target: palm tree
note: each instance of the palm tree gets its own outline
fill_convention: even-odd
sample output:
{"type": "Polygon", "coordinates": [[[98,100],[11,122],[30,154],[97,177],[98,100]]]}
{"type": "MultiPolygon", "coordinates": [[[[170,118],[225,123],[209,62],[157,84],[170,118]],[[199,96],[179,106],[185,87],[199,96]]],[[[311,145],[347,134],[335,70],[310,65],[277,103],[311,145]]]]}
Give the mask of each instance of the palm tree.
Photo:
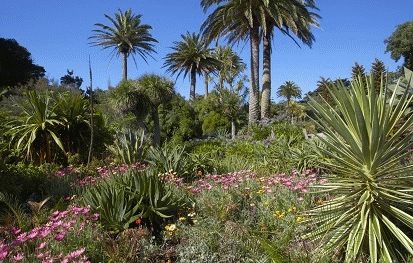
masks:
{"type": "Polygon", "coordinates": [[[175,74],[179,77],[183,73],[185,78],[189,73],[191,86],[190,89],[190,99],[195,100],[196,82],[196,76],[215,71],[219,66],[219,62],[213,55],[213,49],[208,48],[207,43],[201,37],[199,34],[186,32],[186,35],[181,35],[181,41],[175,41],[172,48],[173,52],[169,53],[165,58],[164,68],[165,66],[168,72],[175,74]]]}
{"type": "Polygon", "coordinates": [[[289,106],[293,98],[301,98],[301,90],[298,86],[297,84],[292,81],[286,81],[285,83],[278,88],[277,93],[278,96],[283,97],[287,100],[287,106],[289,106]]]}
{"type": "Polygon", "coordinates": [[[100,23],[94,24],[98,29],[92,30],[95,34],[88,39],[92,40],[91,44],[94,46],[102,46],[103,49],[112,48],[117,55],[122,55],[123,59],[123,80],[127,80],[127,59],[131,54],[136,66],[136,61],[134,55],[137,54],[146,62],[151,53],[157,53],[154,49],[154,43],[159,43],[156,39],[152,37],[150,31],[152,27],[146,24],[142,24],[141,19],[142,16],[133,14],[131,8],[124,12],[120,10],[115,15],[115,19],[105,14],[105,17],[112,23],[111,27],[100,23]]]}
{"type": "Polygon", "coordinates": [[[265,13],[260,5],[261,0],[202,0],[201,4],[205,12],[214,5],[215,10],[211,13],[201,27],[204,36],[210,41],[224,36],[230,44],[247,41],[249,40],[250,44],[251,60],[250,64],[251,72],[251,85],[249,89],[249,125],[258,121],[260,112],[259,107],[259,55],[260,33],[260,24],[261,18],[265,17],[265,13]]]}
{"type": "Polygon", "coordinates": [[[147,74],[140,77],[137,81],[137,86],[139,94],[146,97],[146,98],[150,103],[150,109],[153,121],[154,121],[154,143],[156,146],[160,146],[161,140],[161,130],[159,118],[159,114],[158,110],[160,105],[169,102],[174,94],[174,83],[168,79],[154,74],[147,74]]]}
{"type": "Polygon", "coordinates": [[[239,75],[245,70],[246,66],[245,64],[236,52],[233,51],[231,47],[228,46],[224,47],[219,47],[215,49],[215,57],[219,60],[221,64],[218,73],[218,81],[217,86],[220,88],[224,88],[224,83],[227,83],[230,89],[232,89],[234,85],[234,82],[239,75]]]}
{"type": "Polygon", "coordinates": [[[317,9],[313,0],[286,0],[282,1],[268,1],[268,3],[263,3],[266,13],[266,20],[262,23],[266,23],[266,25],[262,26],[263,52],[263,79],[261,99],[261,118],[268,118],[270,113],[271,95],[271,44],[275,29],[279,29],[284,34],[293,39],[295,43],[299,46],[298,42],[293,38],[292,34],[296,36],[301,42],[310,47],[311,47],[314,40],[314,37],[310,30],[310,26],[318,26],[317,20],[320,16],[315,13],[310,11],[310,9],[317,9]]]}
{"type": "Polygon", "coordinates": [[[147,74],[142,76],[137,81],[124,81],[115,89],[111,93],[111,98],[117,109],[124,113],[133,113],[138,123],[142,124],[145,117],[149,114],[151,114],[154,124],[153,142],[155,146],[160,146],[160,127],[158,109],[160,105],[169,101],[172,97],[174,93],[174,83],[166,78],[152,74],[147,74]]]}

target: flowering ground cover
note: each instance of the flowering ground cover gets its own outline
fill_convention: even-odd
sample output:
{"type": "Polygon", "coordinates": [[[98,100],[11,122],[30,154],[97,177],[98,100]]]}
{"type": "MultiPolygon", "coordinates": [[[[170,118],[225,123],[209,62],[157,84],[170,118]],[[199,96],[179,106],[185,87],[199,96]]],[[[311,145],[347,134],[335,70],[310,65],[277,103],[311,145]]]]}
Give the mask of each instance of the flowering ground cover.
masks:
{"type": "Polygon", "coordinates": [[[0,229],[0,235],[2,238],[0,241],[0,260],[8,259],[13,262],[33,262],[37,261],[44,262],[60,262],[64,263],[73,262],[90,262],[85,247],[72,248],[68,247],[64,248],[65,239],[69,236],[81,236],[82,232],[87,228],[96,229],[96,225],[99,218],[99,214],[92,214],[89,208],[85,207],[69,206],[66,210],[53,212],[49,217],[46,223],[40,224],[29,230],[25,231],[17,227],[5,228],[0,229]]]}

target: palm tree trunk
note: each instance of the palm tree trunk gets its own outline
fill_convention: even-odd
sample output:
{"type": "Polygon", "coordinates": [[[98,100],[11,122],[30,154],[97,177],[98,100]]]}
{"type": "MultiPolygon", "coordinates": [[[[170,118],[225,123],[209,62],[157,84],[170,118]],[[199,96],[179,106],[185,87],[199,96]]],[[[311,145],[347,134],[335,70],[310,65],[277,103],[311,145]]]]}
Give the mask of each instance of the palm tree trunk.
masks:
{"type": "Polygon", "coordinates": [[[191,81],[190,90],[190,98],[191,100],[195,100],[195,96],[196,80],[196,72],[195,70],[191,70],[191,77],[190,75],[191,80],[189,81],[191,81]]]}
{"type": "Polygon", "coordinates": [[[208,73],[206,73],[204,74],[204,78],[205,92],[204,96],[206,99],[209,93],[209,77],[208,73]]]}
{"type": "Polygon", "coordinates": [[[235,120],[232,119],[231,122],[231,137],[234,141],[236,134],[236,129],[235,120]]]}
{"type": "Polygon", "coordinates": [[[264,34],[263,39],[263,81],[261,99],[261,118],[269,118],[270,116],[271,94],[271,38],[270,34],[264,34]]]}
{"type": "Polygon", "coordinates": [[[123,57],[123,80],[127,80],[127,62],[128,54],[126,53],[122,53],[123,57]]]}
{"type": "MultiPolygon", "coordinates": [[[[260,43],[259,36],[259,28],[260,27],[256,26],[250,29],[250,34],[251,56],[251,84],[249,92],[249,125],[256,123],[259,119],[260,110],[259,107],[259,41],[260,43]]],[[[258,25],[258,21],[254,21],[254,25],[258,25]]]]}
{"type": "Polygon", "coordinates": [[[152,111],[152,116],[154,123],[154,129],[153,140],[154,144],[156,147],[160,146],[161,141],[160,128],[160,123],[159,119],[158,108],[154,108],[152,111]]]}

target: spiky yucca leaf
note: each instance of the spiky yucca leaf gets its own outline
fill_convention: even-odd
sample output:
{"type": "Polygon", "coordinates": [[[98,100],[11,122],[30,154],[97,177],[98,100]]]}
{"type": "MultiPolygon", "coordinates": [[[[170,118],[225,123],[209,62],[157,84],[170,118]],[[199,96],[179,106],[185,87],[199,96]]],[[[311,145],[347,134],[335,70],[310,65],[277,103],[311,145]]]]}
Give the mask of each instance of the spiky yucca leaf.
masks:
{"type": "Polygon", "coordinates": [[[341,84],[331,88],[334,108],[328,104],[321,104],[312,98],[310,104],[316,114],[316,120],[325,134],[325,138],[320,138],[328,147],[323,151],[330,161],[326,163],[334,174],[326,176],[329,182],[319,187],[319,192],[330,193],[333,198],[322,205],[308,211],[309,221],[317,227],[304,237],[320,242],[320,247],[324,252],[330,255],[339,251],[344,252],[346,262],[355,262],[364,254],[368,254],[371,262],[394,262],[413,253],[412,231],[413,227],[413,165],[401,165],[401,161],[409,154],[408,150],[412,147],[411,137],[413,132],[413,114],[408,114],[413,97],[405,91],[400,97],[398,85],[391,92],[382,84],[379,93],[375,91],[372,78],[365,81],[358,79],[353,82],[349,90],[341,84]]]}

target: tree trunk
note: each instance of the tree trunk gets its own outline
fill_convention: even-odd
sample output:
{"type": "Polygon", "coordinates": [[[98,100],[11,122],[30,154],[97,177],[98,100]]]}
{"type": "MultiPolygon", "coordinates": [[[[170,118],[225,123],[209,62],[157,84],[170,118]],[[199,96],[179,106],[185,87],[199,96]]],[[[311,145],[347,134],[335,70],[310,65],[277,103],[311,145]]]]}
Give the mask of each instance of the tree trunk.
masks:
{"type": "Polygon", "coordinates": [[[195,70],[191,70],[190,76],[191,80],[190,78],[191,83],[190,88],[190,98],[191,100],[195,100],[195,96],[196,80],[196,72],[195,70]]]}
{"type": "Polygon", "coordinates": [[[123,79],[124,81],[127,80],[127,62],[128,54],[126,53],[122,53],[123,57],[123,79]]]}
{"type": "Polygon", "coordinates": [[[235,121],[233,120],[231,120],[231,137],[234,141],[236,134],[236,128],[235,121]]]}
{"type": "MultiPolygon", "coordinates": [[[[259,119],[260,110],[259,107],[259,41],[260,43],[259,36],[259,28],[260,27],[256,26],[250,30],[250,34],[251,56],[251,83],[249,93],[249,125],[256,123],[259,119]]],[[[259,25],[255,20],[254,25],[259,25]]]]}
{"type": "Polygon", "coordinates": [[[269,34],[265,34],[263,38],[263,79],[261,99],[261,118],[269,118],[270,116],[271,94],[271,37],[269,34]]]}
{"type": "Polygon", "coordinates": [[[160,123],[159,119],[158,108],[154,108],[152,111],[152,116],[154,123],[154,129],[153,140],[154,144],[156,147],[160,146],[161,141],[160,128],[160,123]]]}
{"type": "Polygon", "coordinates": [[[204,76],[205,92],[204,97],[207,98],[209,93],[209,77],[208,73],[205,73],[204,76]]]}

